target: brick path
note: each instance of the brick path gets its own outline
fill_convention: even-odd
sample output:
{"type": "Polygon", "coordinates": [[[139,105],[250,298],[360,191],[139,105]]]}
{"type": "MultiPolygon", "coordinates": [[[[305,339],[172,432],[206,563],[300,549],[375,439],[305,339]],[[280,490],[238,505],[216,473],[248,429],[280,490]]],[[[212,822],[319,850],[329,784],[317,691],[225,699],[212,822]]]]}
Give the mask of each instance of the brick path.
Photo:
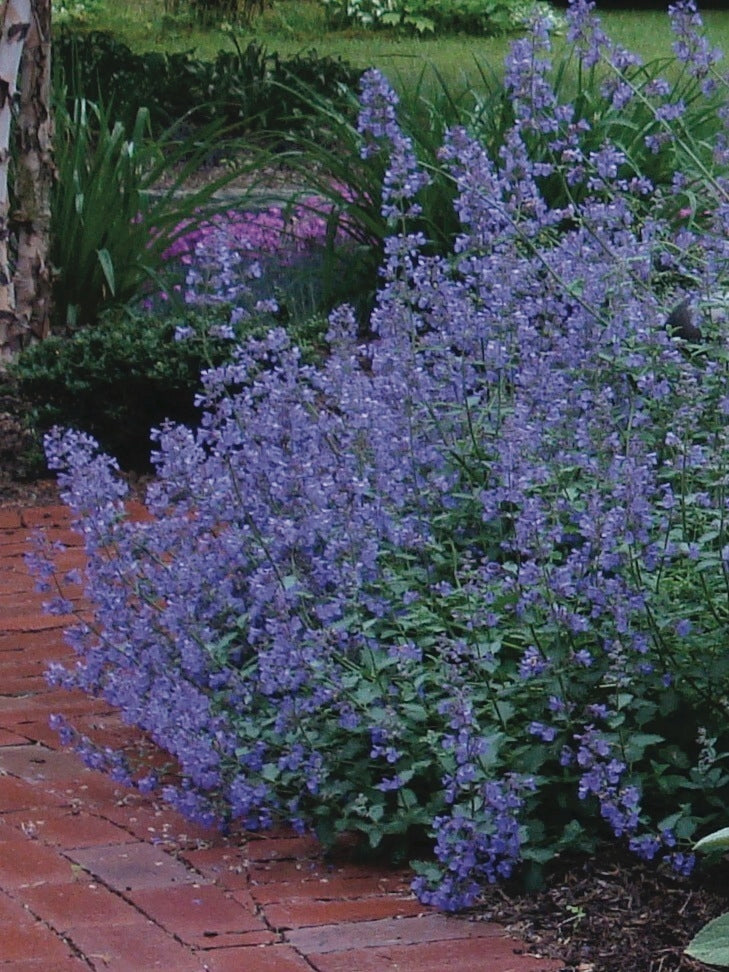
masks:
{"type": "Polygon", "coordinates": [[[41,523],[72,548],[64,556],[67,568],[82,563],[82,554],[62,507],[45,507],[28,510],[0,509],[0,965],[1,969],[70,972],[90,969],[129,972],[159,969],[168,972],[437,972],[556,972],[560,963],[537,958],[498,925],[445,916],[420,905],[408,891],[408,873],[361,865],[325,863],[313,840],[281,833],[228,838],[197,828],[153,799],[116,787],[108,778],[85,768],[74,754],[62,750],[48,724],[49,714],[61,710],[108,742],[133,739],[135,732],[104,704],[83,695],[49,689],[42,675],[48,660],[70,658],[61,636],[68,619],[45,616],[23,562],[29,531],[41,523]]]}

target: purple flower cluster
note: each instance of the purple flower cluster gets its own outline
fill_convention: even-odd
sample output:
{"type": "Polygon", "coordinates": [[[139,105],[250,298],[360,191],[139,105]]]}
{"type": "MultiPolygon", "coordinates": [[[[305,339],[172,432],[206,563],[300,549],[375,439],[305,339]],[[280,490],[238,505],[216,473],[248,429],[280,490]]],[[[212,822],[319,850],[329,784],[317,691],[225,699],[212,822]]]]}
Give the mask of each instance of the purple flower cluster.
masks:
{"type": "MultiPolygon", "coordinates": [[[[484,884],[510,876],[527,849],[538,858],[576,828],[623,838],[642,857],[664,854],[682,871],[690,864],[663,823],[667,786],[678,804],[727,801],[727,781],[716,766],[683,753],[686,788],[669,771],[677,700],[714,722],[718,739],[725,723],[724,606],[728,579],[724,550],[729,432],[712,420],[729,394],[722,356],[696,358],[662,324],[689,284],[701,295],[727,292],[729,206],[720,206],[701,231],[634,215],[648,183],[621,176],[622,150],[609,143],[578,152],[578,134],[548,89],[548,35],[539,28],[512,53],[507,72],[517,118],[496,161],[464,127],[448,132],[441,155],[455,186],[461,230],[450,255],[433,257],[409,224],[427,180],[398,124],[395,95],[376,71],[364,76],[360,127],[367,149],[388,154],[383,204],[392,222],[368,347],[359,347],[353,311],[340,307],[330,319],[328,358],[318,367],[306,366],[282,329],[237,347],[228,363],[204,373],[199,431],[168,425],[155,432],[156,479],[147,492],[147,519],[130,520],[113,467],[84,435],[54,432],[47,441],[47,456],[86,540],[93,620],[68,632],[79,660],[52,678],[106,698],[174,757],[181,776],[164,794],[189,817],[264,827],[281,818],[331,831],[359,828],[374,845],[413,826],[431,832],[436,860],[414,883],[421,900],[449,910],[471,905],[484,884]],[[585,199],[559,209],[546,205],[540,186],[552,170],[529,150],[534,131],[549,138],[568,175],[584,176],[585,199]]],[[[571,31],[588,52],[606,44],[586,2],[575,2],[571,31]]],[[[147,790],[155,779],[97,756],[63,724],[65,736],[93,758],[147,790]]],[[[217,261],[216,293],[230,297],[237,267],[217,261]]],[[[718,329],[728,318],[720,305],[709,320],[718,329]]],[[[212,253],[220,228],[201,238],[212,253]]],[[[630,67],[630,59],[613,50],[614,65],[630,67]]]]}
{"type": "Polygon", "coordinates": [[[712,93],[717,83],[711,76],[713,66],[724,57],[721,48],[712,48],[701,30],[703,25],[694,0],[679,0],[669,6],[672,28],[676,37],[673,48],[677,58],[686,65],[689,71],[697,78],[703,81],[703,91],[707,94],[712,93]]]}
{"type": "Polygon", "coordinates": [[[401,131],[396,116],[397,96],[383,75],[374,68],[364,73],[362,80],[362,108],[359,119],[358,130],[365,140],[362,150],[362,158],[369,158],[379,151],[386,151],[389,157],[389,163],[385,171],[382,190],[382,213],[391,225],[396,225],[398,221],[416,217],[422,212],[421,206],[415,201],[416,194],[430,183],[428,175],[419,168],[412,139],[401,131]]]}
{"type": "Polygon", "coordinates": [[[459,809],[447,816],[437,817],[433,822],[437,836],[434,851],[443,871],[434,890],[422,875],[414,880],[412,888],[422,902],[448,911],[457,911],[474,905],[484,884],[493,883],[510,877],[515,866],[520,861],[521,837],[519,813],[523,805],[521,794],[526,785],[512,777],[508,777],[503,781],[490,781],[483,786],[480,796],[481,809],[476,815],[459,809]]]}
{"type": "Polygon", "coordinates": [[[327,215],[325,202],[312,197],[299,200],[289,213],[277,205],[261,211],[230,210],[196,226],[188,232],[183,228],[173,244],[162,254],[165,260],[179,260],[185,267],[194,264],[194,255],[201,245],[202,250],[214,249],[220,239],[224,239],[229,248],[248,254],[251,259],[258,260],[274,255],[285,263],[291,262],[322,240],[326,232],[327,215]]]}

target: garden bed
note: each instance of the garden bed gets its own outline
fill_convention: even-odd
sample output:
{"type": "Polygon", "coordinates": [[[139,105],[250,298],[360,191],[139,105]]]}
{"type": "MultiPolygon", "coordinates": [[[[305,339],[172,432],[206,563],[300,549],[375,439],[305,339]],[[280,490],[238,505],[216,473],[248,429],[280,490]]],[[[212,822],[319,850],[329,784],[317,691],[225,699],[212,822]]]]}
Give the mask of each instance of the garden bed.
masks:
{"type": "MultiPolygon", "coordinates": [[[[385,248],[375,309],[363,324],[353,305],[316,322],[323,351],[304,359],[287,304],[258,294],[233,212],[196,228],[179,248],[180,277],[141,303],[144,338],[170,293],[183,293],[186,308],[212,307],[215,317],[171,329],[168,345],[240,340],[247,300],[278,327],[246,332],[247,340],[204,373],[199,431],[165,426],[156,438],[158,476],[149,495],[150,523],[126,522],[114,464],[97,455],[97,443],[74,431],[48,439],[49,466],[61,471],[65,498],[84,527],[95,625],[68,632],[82,663],[50,671],[51,682],[102,697],[152,737],[181,767],[172,783],[87,739],[59,718],[61,733],[89,762],[145,793],[155,790],[193,821],[262,830],[280,821],[317,833],[325,847],[352,833],[383,857],[406,861],[430,841],[412,888],[424,904],[505,921],[580,972],[697,969],[682,953],[695,931],[726,908],[726,890],[691,873],[695,839],[725,820],[729,803],[726,636],[729,547],[725,542],[729,392],[724,365],[729,215],[715,191],[727,174],[721,100],[711,71],[716,59],[685,9],[675,25],[683,81],[650,78],[592,24],[576,23],[592,39],[579,50],[587,69],[605,58],[614,75],[604,84],[591,75],[577,109],[567,109],[549,87],[548,28],[517,44],[507,63],[508,114],[499,130],[450,127],[441,150],[418,142],[415,113],[399,126],[396,95],[378,71],[365,74],[358,126],[347,128],[343,200],[363,223],[359,238],[370,253],[385,248]],[[701,327],[673,327],[673,308],[690,308],[701,327]],[[510,890],[512,880],[549,889],[526,897],[510,890]]],[[[35,570],[50,578],[56,549],[39,552],[35,570]]],[[[289,262],[271,260],[290,284],[289,262]]]]}

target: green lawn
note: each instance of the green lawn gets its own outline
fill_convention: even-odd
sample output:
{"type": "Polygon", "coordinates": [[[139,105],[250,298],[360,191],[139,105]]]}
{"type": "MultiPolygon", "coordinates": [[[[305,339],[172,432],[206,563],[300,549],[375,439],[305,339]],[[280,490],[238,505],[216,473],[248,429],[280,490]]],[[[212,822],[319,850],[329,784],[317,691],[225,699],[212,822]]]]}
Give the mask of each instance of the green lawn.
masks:
{"type": "MultiPolygon", "coordinates": [[[[450,85],[475,81],[479,75],[475,60],[499,70],[510,42],[507,38],[448,37],[442,38],[400,38],[381,32],[348,31],[326,32],[322,8],[315,0],[277,0],[272,8],[256,19],[251,29],[238,32],[243,45],[254,39],[285,57],[313,47],[321,54],[340,55],[359,67],[378,66],[397,84],[406,83],[419,75],[424,64],[433,64],[450,85]]],[[[112,5],[104,0],[104,9],[92,25],[112,30],[134,49],[187,50],[194,48],[201,57],[212,57],[219,49],[231,47],[230,37],[218,30],[201,31],[187,27],[184,15],[166,13],[164,0],[118,0],[112,5]]],[[[604,27],[615,40],[649,60],[671,54],[672,37],[667,14],[659,12],[627,12],[601,13],[604,27]]],[[[710,41],[729,52],[729,12],[712,11],[704,15],[710,41]]],[[[557,39],[556,47],[565,42],[557,39]]]]}

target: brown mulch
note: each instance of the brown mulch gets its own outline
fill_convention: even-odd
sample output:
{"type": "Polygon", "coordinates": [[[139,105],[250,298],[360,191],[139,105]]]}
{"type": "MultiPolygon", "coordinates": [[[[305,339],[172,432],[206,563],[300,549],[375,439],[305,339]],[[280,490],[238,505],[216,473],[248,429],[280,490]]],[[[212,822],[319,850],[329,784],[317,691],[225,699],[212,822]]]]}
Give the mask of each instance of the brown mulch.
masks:
{"type": "MultiPolygon", "coordinates": [[[[725,866],[687,878],[679,878],[660,866],[642,863],[618,851],[581,861],[558,862],[548,873],[546,890],[526,895],[510,887],[488,887],[476,913],[484,918],[505,924],[541,954],[564,962],[564,972],[697,972],[709,968],[686,957],[682,952],[693,936],[708,921],[729,910],[729,885],[725,866]]],[[[0,376],[0,506],[38,506],[59,503],[57,486],[38,461],[38,444],[22,422],[24,406],[11,384],[0,376]]],[[[140,493],[144,483],[131,479],[132,493],[140,493]]]]}
{"type": "Polygon", "coordinates": [[[529,895],[498,887],[488,888],[478,912],[484,919],[500,921],[532,945],[538,947],[539,954],[564,961],[564,972],[707,972],[708,967],[686,956],[683,951],[694,935],[709,921],[729,911],[729,885],[725,865],[685,878],[677,877],[663,865],[646,864],[617,851],[599,857],[557,864],[548,876],[546,889],[529,895]]]}

